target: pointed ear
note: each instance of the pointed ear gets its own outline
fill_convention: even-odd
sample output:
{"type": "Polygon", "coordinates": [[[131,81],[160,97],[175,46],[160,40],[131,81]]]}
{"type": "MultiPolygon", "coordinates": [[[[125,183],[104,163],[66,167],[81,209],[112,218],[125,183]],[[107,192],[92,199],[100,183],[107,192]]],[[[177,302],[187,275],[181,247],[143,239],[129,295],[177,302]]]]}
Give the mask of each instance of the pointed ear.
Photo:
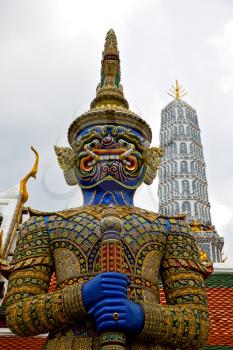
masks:
{"type": "Polygon", "coordinates": [[[63,171],[65,179],[67,184],[72,186],[77,184],[77,180],[75,174],[75,155],[72,149],[68,147],[62,147],[54,146],[54,149],[57,156],[58,162],[60,167],[63,171]]]}
{"type": "Polygon", "coordinates": [[[164,153],[163,149],[162,148],[152,147],[145,151],[145,164],[147,167],[146,176],[145,174],[144,183],[146,183],[148,185],[152,184],[153,180],[154,180],[157,174],[158,169],[160,164],[161,159],[164,153]]]}

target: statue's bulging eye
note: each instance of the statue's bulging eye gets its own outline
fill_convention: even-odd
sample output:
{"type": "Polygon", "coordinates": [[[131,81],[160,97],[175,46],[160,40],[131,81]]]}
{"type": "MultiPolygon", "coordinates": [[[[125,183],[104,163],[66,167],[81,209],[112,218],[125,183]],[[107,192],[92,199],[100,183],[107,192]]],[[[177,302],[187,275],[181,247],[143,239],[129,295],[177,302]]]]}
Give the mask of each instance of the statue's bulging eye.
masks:
{"type": "Polygon", "coordinates": [[[121,147],[126,148],[130,148],[131,145],[132,144],[123,139],[119,139],[118,142],[118,143],[120,146],[121,147]]]}
{"type": "Polygon", "coordinates": [[[91,149],[95,148],[99,146],[100,142],[98,139],[94,139],[96,140],[93,140],[85,146],[88,148],[91,149]]]}

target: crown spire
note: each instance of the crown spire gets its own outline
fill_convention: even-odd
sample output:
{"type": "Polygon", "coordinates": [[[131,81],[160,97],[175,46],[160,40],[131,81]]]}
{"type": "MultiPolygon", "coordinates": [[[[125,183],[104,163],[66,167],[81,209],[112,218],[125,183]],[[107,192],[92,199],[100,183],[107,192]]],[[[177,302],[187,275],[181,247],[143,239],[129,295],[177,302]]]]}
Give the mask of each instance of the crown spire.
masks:
{"type": "Polygon", "coordinates": [[[110,29],[107,33],[105,40],[104,50],[103,53],[103,57],[110,54],[111,55],[116,55],[119,61],[119,53],[117,45],[117,40],[116,35],[113,29],[110,29]]]}
{"type": "Polygon", "coordinates": [[[104,50],[102,53],[101,70],[101,78],[100,82],[97,87],[96,96],[91,104],[91,110],[99,107],[108,105],[115,106],[121,106],[128,109],[128,101],[124,98],[123,89],[120,83],[121,76],[120,65],[120,61],[116,35],[112,28],[107,33],[105,41],[104,50]]]}
{"type": "Polygon", "coordinates": [[[172,96],[173,97],[178,100],[182,99],[182,97],[184,97],[187,93],[184,88],[180,85],[179,84],[178,80],[176,80],[176,85],[171,87],[168,93],[168,95],[172,96]]]}
{"type": "Polygon", "coordinates": [[[68,139],[72,148],[75,148],[77,144],[77,139],[79,136],[81,131],[88,127],[99,125],[109,125],[107,124],[119,125],[129,127],[139,131],[150,144],[152,137],[152,132],[150,126],[141,118],[129,109],[128,103],[124,96],[122,87],[120,83],[120,61],[116,35],[111,28],[106,35],[104,49],[102,53],[101,68],[101,79],[96,90],[96,96],[90,106],[90,110],[75,119],[70,126],[68,132],[68,139]]]}

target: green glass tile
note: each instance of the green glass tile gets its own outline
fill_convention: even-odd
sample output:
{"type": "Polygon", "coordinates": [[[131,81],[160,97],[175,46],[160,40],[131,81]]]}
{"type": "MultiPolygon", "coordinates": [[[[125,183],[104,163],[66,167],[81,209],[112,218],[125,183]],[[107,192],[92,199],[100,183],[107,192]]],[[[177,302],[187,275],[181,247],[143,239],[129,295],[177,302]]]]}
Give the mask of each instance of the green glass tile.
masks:
{"type": "Polygon", "coordinates": [[[202,349],[205,350],[233,350],[233,346],[223,345],[216,345],[212,346],[208,345],[204,348],[202,349]]]}
{"type": "Polygon", "coordinates": [[[130,224],[128,223],[124,225],[124,228],[128,231],[129,231],[134,227],[130,224]]]}
{"type": "Polygon", "coordinates": [[[147,221],[142,217],[138,217],[138,219],[141,223],[145,223],[147,221]]]}
{"type": "Polygon", "coordinates": [[[223,274],[213,274],[208,277],[205,281],[205,286],[208,288],[233,288],[233,274],[227,273],[223,274]]]}

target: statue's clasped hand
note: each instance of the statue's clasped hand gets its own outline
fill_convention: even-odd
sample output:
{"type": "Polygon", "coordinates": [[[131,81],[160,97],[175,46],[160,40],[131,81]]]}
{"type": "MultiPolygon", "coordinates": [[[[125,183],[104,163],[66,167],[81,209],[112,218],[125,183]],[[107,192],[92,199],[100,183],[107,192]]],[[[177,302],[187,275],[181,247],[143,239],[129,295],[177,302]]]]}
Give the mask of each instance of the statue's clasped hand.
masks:
{"type": "Polygon", "coordinates": [[[129,278],[124,274],[113,272],[108,272],[97,275],[96,277],[84,284],[82,291],[83,301],[85,307],[90,315],[95,319],[97,331],[100,333],[107,331],[122,331],[129,335],[137,335],[142,331],[144,323],[144,312],[142,306],[127,299],[127,289],[131,282],[129,278]]]}

